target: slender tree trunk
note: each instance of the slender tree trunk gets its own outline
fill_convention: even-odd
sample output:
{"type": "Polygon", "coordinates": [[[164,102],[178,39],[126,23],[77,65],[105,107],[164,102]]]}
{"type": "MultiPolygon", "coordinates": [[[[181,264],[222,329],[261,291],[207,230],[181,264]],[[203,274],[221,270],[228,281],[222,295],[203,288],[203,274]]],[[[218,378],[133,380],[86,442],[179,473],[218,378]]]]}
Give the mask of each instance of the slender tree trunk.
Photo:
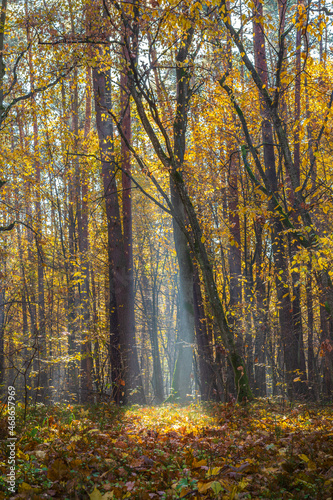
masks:
{"type": "MultiPolygon", "coordinates": [[[[82,162],[80,171],[76,172],[77,194],[76,192],[79,248],[80,253],[82,282],[80,290],[80,312],[83,316],[82,329],[82,333],[83,337],[81,345],[81,402],[91,401],[93,396],[93,382],[92,378],[93,370],[93,363],[91,342],[90,335],[91,330],[90,311],[90,278],[89,248],[88,191],[88,185],[87,166],[82,162]]],[[[88,141],[91,124],[91,68],[87,69],[85,122],[84,129],[84,140],[88,141]]],[[[76,97],[75,104],[76,110],[73,111],[75,141],[78,139],[78,105],[76,97]]]]}
{"type": "MultiPolygon", "coordinates": [[[[39,157],[39,147],[38,126],[35,100],[32,101],[33,113],[33,141],[35,164],[35,196],[34,203],[35,209],[36,229],[35,236],[37,259],[37,268],[38,326],[38,333],[36,340],[38,347],[38,356],[37,360],[38,366],[38,381],[37,394],[44,403],[48,395],[49,376],[46,361],[47,352],[46,351],[46,329],[45,306],[44,279],[44,259],[43,250],[41,242],[42,238],[42,222],[41,199],[41,165],[39,157]]],[[[29,48],[28,53],[30,86],[33,91],[34,88],[34,70],[31,49],[29,48]]],[[[31,43],[30,30],[27,25],[27,42],[31,43]]],[[[28,13],[28,0],[25,0],[25,6],[26,16],[28,13]]]]}
{"type": "Polygon", "coordinates": [[[309,265],[308,270],[306,287],[307,299],[308,326],[308,352],[307,350],[308,358],[308,380],[309,392],[311,399],[315,400],[318,396],[318,389],[316,381],[315,357],[314,352],[314,344],[313,337],[314,327],[313,304],[312,284],[311,269],[311,265],[309,265]]]}
{"type": "MultiPolygon", "coordinates": [[[[127,340],[129,343],[128,348],[130,351],[129,356],[132,366],[132,370],[133,382],[138,384],[135,390],[138,390],[136,398],[138,402],[144,399],[144,395],[139,366],[137,353],[135,329],[134,294],[134,278],[133,255],[132,228],[132,197],[131,180],[129,176],[131,173],[131,163],[130,152],[126,143],[131,144],[131,128],[130,95],[128,91],[128,79],[127,72],[125,67],[121,75],[121,104],[122,126],[124,137],[121,138],[122,180],[122,211],[123,233],[124,266],[123,269],[123,326],[127,340]]],[[[126,58],[124,55],[124,63],[126,66],[126,58]]]]}
{"type": "MultiPolygon", "coordinates": [[[[292,275],[293,301],[292,305],[293,313],[293,335],[297,344],[297,353],[296,374],[299,381],[295,386],[295,391],[297,395],[307,395],[307,379],[302,326],[301,304],[300,289],[299,284],[300,280],[300,276],[298,272],[293,271],[292,275]]],[[[294,118],[296,125],[294,136],[294,165],[299,185],[300,183],[300,140],[301,98],[301,30],[298,28],[296,35],[296,63],[295,68],[296,72],[295,79],[295,107],[294,118]]],[[[299,250],[298,246],[289,237],[289,253],[291,259],[293,253],[299,250]]]]}
{"type": "Polygon", "coordinates": [[[4,93],[3,83],[6,70],[4,59],[4,50],[5,28],[6,23],[7,5],[7,0],[2,0],[1,4],[0,23],[0,124],[2,124],[3,118],[3,113],[5,109],[3,105],[4,93]]]}
{"type": "MultiPolygon", "coordinates": [[[[193,267],[186,238],[173,218],[173,231],[179,269],[180,291],[179,299],[180,303],[180,327],[178,333],[176,345],[177,349],[177,355],[172,378],[171,393],[168,400],[185,401],[190,391],[190,378],[192,370],[194,333],[195,329],[194,318],[193,289],[193,267]]],[[[183,47],[178,50],[177,59],[176,78],[177,106],[173,129],[174,141],[174,154],[179,163],[173,168],[181,172],[183,164],[185,151],[186,109],[186,103],[188,96],[188,80],[182,72],[181,64],[185,57],[187,50],[183,47]]],[[[176,188],[172,176],[170,176],[170,186],[171,200],[181,220],[185,223],[186,218],[183,205],[176,188]]],[[[158,97],[161,99],[165,88],[158,76],[156,68],[154,71],[158,97]]],[[[152,57],[156,60],[156,51],[152,43],[152,57]]],[[[171,117],[171,110],[169,105],[168,110],[171,117]]]]}
{"type": "Polygon", "coordinates": [[[267,312],[268,308],[268,299],[265,304],[266,293],[265,286],[262,278],[261,277],[263,256],[262,241],[262,226],[260,218],[259,220],[254,222],[255,233],[256,237],[256,248],[255,252],[256,268],[257,308],[254,317],[256,332],[254,352],[255,359],[254,374],[254,395],[261,397],[266,397],[266,369],[265,365],[266,359],[266,342],[268,330],[268,316],[267,312]]]}
{"type": "Polygon", "coordinates": [[[198,350],[199,382],[201,397],[203,401],[209,401],[215,399],[218,393],[217,385],[213,365],[213,355],[212,348],[210,344],[207,326],[207,322],[200,285],[200,280],[197,267],[195,265],[194,270],[194,279],[193,288],[194,304],[195,324],[195,328],[198,350]]]}
{"type": "MultiPolygon", "coordinates": [[[[4,345],[5,347],[4,341],[4,337],[5,315],[5,288],[6,287],[2,286],[0,292],[0,394],[3,394],[4,392],[3,388],[5,380],[5,364],[4,345]]],[[[3,280],[3,277],[0,279],[3,280]]]]}
{"type": "Polygon", "coordinates": [[[241,351],[243,343],[240,319],[242,315],[240,310],[242,299],[242,293],[241,280],[242,272],[240,222],[238,208],[239,197],[238,196],[238,173],[236,169],[235,161],[231,161],[228,194],[228,212],[229,224],[231,235],[231,241],[229,247],[228,259],[229,263],[230,287],[229,293],[230,297],[229,304],[231,316],[229,322],[234,329],[236,337],[235,342],[241,351]]]}
{"type": "Polygon", "coordinates": [[[250,399],[253,397],[248,383],[244,362],[235,345],[234,340],[233,333],[227,323],[224,312],[214,278],[213,272],[204,243],[204,239],[198,219],[180,172],[172,165],[177,165],[177,161],[173,159],[171,164],[162,153],[159,142],[150,125],[142,103],[142,99],[138,93],[132,82],[131,85],[131,92],[136,103],[138,113],[145,129],[154,147],[155,151],[166,168],[171,169],[172,183],[180,198],[187,215],[191,232],[187,231],[182,222],[182,214],[178,209],[178,205],[173,205],[173,212],[182,229],[182,233],[186,235],[186,239],[190,242],[192,251],[200,265],[205,288],[205,292],[217,325],[223,343],[228,352],[228,355],[234,371],[235,381],[239,400],[250,399]]]}
{"type": "Polygon", "coordinates": [[[162,403],[164,399],[163,376],[159,349],[158,334],[158,290],[156,281],[157,277],[157,269],[153,276],[153,281],[152,286],[149,286],[148,279],[144,270],[144,263],[141,256],[142,271],[141,272],[142,281],[141,290],[141,295],[144,313],[147,320],[147,327],[149,334],[152,352],[153,370],[153,387],[155,398],[157,403],[162,403]],[[151,298],[149,291],[151,288],[151,298]]]}

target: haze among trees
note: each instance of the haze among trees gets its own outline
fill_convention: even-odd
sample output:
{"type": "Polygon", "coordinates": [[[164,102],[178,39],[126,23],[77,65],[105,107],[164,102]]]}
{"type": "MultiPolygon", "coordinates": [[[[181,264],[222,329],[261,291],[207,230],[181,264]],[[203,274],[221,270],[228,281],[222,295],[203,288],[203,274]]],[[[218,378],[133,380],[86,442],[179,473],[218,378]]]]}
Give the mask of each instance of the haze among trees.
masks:
{"type": "Polygon", "coordinates": [[[2,185],[0,211],[0,389],[4,395],[9,384],[16,387],[17,397],[27,404],[63,402],[84,404],[112,400],[118,404],[202,401],[241,402],[257,397],[278,396],[292,400],[331,399],[333,387],[332,187],[333,183],[332,101],[333,85],[331,7],[323,1],[223,1],[156,0],[120,2],[111,0],[2,1],[0,24],[0,165],[2,185]]]}

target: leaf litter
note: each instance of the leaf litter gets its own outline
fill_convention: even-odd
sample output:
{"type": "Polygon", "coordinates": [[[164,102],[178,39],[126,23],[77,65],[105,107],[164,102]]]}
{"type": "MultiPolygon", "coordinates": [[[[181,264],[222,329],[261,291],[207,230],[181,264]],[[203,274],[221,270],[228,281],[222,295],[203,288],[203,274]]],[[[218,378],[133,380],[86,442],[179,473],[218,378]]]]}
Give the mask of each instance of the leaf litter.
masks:
{"type": "MultiPolygon", "coordinates": [[[[331,406],[322,407],[300,404],[288,406],[279,402],[262,400],[247,406],[229,404],[176,406],[118,408],[114,405],[102,403],[90,407],[57,405],[52,407],[39,406],[29,411],[26,422],[18,426],[16,459],[17,467],[16,477],[17,493],[10,497],[16,499],[86,499],[91,500],[130,499],[159,499],[163,500],[180,498],[203,499],[307,499],[328,500],[333,498],[333,410],[331,406]]],[[[6,452],[6,438],[1,443],[0,473],[0,500],[7,498],[5,478],[7,473],[6,452]]]]}

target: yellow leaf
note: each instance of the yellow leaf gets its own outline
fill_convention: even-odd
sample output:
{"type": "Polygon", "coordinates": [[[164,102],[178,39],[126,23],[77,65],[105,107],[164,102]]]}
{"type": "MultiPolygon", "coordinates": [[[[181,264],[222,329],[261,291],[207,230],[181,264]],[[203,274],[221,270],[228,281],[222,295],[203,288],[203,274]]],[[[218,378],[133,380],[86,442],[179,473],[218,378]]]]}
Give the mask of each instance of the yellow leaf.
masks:
{"type": "Polygon", "coordinates": [[[206,240],[207,239],[203,236],[202,235],[201,241],[203,244],[206,240]]]}
{"type": "Polygon", "coordinates": [[[206,475],[207,477],[211,476],[215,476],[215,475],[219,474],[219,473],[221,469],[221,467],[217,467],[213,468],[210,468],[207,473],[206,475]]]}
{"type": "Polygon", "coordinates": [[[205,483],[203,483],[199,482],[197,486],[199,494],[200,493],[205,493],[210,489],[213,482],[205,483]]]}
{"type": "Polygon", "coordinates": [[[316,468],[316,464],[312,461],[310,459],[307,463],[307,466],[309,470],[316,470],[317,466],[316,468]]]}
{"type": "Polygon", "coordinates": [[[105,493],[102,498],[102,500],[112,500],[114,497],[114,492],[112,491],[105,493]]]}
{"type": "Polygon", "coordinates": [[[298,186],[295,190],[295,192],[297,192],[301,190],[302,188],[302,186],[298,186]]]}
{"type": "Polygon", "coordinates": [[[93,491],[89,494],[90,500],[112,500],[114,497],[114,492],[112,491],[103,494],[95,487],[93,491]]]}
{"type": "Polygon", "coordinates": [[[301,378],[300,377],[296,377],[293,381],[294,382],[300,382],[301,380],[301,378]]]}
{"type": "Polygon", "coordinates": [[[305,462],[307,462],[305,463],[309,462],[310,459],[304,454],[300,454],[298,455],[300,459],[301,459],[305,462]]]}
{"type": "Polygon", "coordinates": [[[103,496],[101,492],[95,487],[91,494],[89,494],[90,500],[102,500],[103,496]]]}
{"type": "Polygon", "coordinates": [[[213,481],[211,484],[211,488],[215,494],[218,494],[222,489],[223,491],[223,488],[221,484],[217,481],[213,481]]]}
{"type": "Polygon", "coordinates": [[[28,484],[24,482],[20,484],[18,489],[19,493],[24,492],[28,492],[32,490],[32,487],[28,484]]]}
{"type": "Polygon", "coordinates": [[[31,460],[30,459],[29,455],[26,454],[20,450],[17,450],[17,455],[16,453],[17,458],[27,461],[31,460]]]}
{"type": "Polygon", "coordinates": [[[192,467],[194,468],[198,468],[200,467],[205,466],[207,465],[207,461],[203,459],[199,461],[195,460],[197,459],[195,457],[192,463],[192,467]]]}

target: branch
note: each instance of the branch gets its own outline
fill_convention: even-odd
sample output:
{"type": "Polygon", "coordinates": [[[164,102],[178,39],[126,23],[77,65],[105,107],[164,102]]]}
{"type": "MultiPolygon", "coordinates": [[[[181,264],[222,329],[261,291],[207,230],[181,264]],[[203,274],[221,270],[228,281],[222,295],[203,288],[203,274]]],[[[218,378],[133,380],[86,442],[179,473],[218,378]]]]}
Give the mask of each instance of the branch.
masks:
{"type": "Polygon", "coordinates": [[[284,42],[286,37],[289,33],[293,27],[293,25],[291,25],[280,37],[280,42],[279,47],[278,58],[275,75],[275,89],[273,101],[272,105],[276,108],[278,107],[278,104],[280,93],[281,74],[284,54],[284,42]]]}
{"type": "Polygon", "coordinates": [[[14,220],[14,222],[10,224],[7,226],[0,226],[0,230],[1,232],[5,231],[9,231],[13,229],[15,225],[16,220],[15,222],[14,220]]]}
{"type": "MultiPolygon", "coordinates": [[[[169,214],[170,215],[172,215],[171,211],[168,209],[152,196],[146,191],[144,189],[135,179],[135,178],[124,169],[116,162],[117,166],[117,168],[126,174],[140,191],[155,204],[165,212],[169,214]]],[[[95,155],[89,154],[70,153],[66,153],[70,156],[89,157],[94,158],[98,161],[102,161],[103,160],[95,155]]],[[[145,167],[144,173],[148,170],[145,166],[144,169],[145,167]]],[[[149,178],[151,175],[149,172],[148,174],[149,178]]],[[[131,152],[134,154],[132,150],[131,152]]]]}
{"type": "Polygon", "coordinates": [[[62,44],[90,44],[107,45],[114,44],[123,45],[120,41],[112,40],[114,41],[104,40],[93,40],[88,38],[90,37],[79,39],[74,40],[67,39],[65,36],[61,39],[49,42],[38,40],[38,45],[50,45],[52,46],[62,44]]]}
{"type": "Polygon", "coordinates": [[[315,151],[313,152],[313,156],[312,161],[311,161],[309,170],[303,183],[301,190],[301,192],[303,192],[307,185],[308,180],[311,176],[316,160],[315,153],[318,152],[320,142],[327,122],[328,121],[329,113],[333,103],[333,92],[332,90],[331,94],[327,112],[320,130],[316,141],[315,142],[315,151]]]}
{"type": "Polygon", "coordinates": [[[37,94],[42,92],[54,86],[59,83],[62,79],[67,77],[75,66],[74,63],[66,72],[61,74],[53,81],[48,84],[35,89],[24,95],[18,97],[12,100],[12,101],[0,115],[0,127],[8,115],[11,108],[19,102],[30,98],[37,94]]]}
{"type": "Polygon", "coordinates": [[[247,55],[246,50],[243,43],[240,38],[239,34],[234,28],[229,21],[227,5],[226,4],[226,0],[222,0],[222,7],[223,5],[225,10],[222,14],[224,23],[226,27],[230,33],[234,42],[238,49],[241,57],[243,61],[250,73],[266,104],[270,109],[272,105],[272,100],[269,94],[253,64],[247,55]]]}
{"type": "Polygon", "coordinates": [[[31,46],[31,42],[30,42],[25,50],[20,53],[19,56],[18,56],[13,68],[13,80],[7,92],[3,94],[3,99],[8,96],[13,89],[15,85],[17,82],[17,68],[20,61],[26,52],[28,52],[31,46]]]}

